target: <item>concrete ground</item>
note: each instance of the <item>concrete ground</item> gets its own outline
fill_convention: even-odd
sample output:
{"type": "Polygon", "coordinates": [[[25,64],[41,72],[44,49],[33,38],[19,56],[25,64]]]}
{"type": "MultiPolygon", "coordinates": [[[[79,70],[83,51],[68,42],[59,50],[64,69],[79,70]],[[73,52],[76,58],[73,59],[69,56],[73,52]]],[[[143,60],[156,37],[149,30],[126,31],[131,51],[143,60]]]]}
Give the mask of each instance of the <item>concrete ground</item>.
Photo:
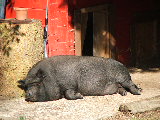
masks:
{"type": "MultiPolygon", "coordinates": [[[[124,104],[131,103],[136,101],[151,100],[149,99],[158,96],[160,96],[160,70],[159,68],[143,70],[141,69],[135,69],[135,68],[130,70],[131,72],[132,80],[137,84],[143,89],[142,94],[143,95],[133,95],[129,93],[125,96],[120,96],[119,94],[102,96],[87,96],[83,98],[85,99],[75,100],[71,100],[61,99],[56,101],[42,102],[30,103],[32,102],[26,102],[23,98],[7,100],[1,98],[0,101],[0,120],[103,120],[109,117],[117,115],[119,112],[119,108],[121,104],[124,104]]],[[[148,105],[150,102],[150,106],[152,101],[148,101],[148,105]]],[[[160,99],[158,99],[158,100],[160,104],[160,99]]],[[[156,106],[156,107],[160,107],[160,106],[156,106]]],[[[145,106],[144,109],[145,111],[145,106]]]]}

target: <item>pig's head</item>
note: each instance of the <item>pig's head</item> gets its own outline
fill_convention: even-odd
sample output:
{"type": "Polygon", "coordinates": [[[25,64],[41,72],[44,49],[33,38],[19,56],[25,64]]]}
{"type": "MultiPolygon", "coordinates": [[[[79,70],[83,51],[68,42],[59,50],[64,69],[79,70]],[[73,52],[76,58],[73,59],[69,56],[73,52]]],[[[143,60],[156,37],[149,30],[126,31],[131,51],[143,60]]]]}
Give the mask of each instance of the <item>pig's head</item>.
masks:
{"type": "Polygon", "coordinates": [[[18,87],[19,87],[25,91],[25,95],[26,101],[37,102],[42,101],[40,102],[48,100],[47,99],[47,97],[45,91],[45,87],[43,83],[43,78],[44,80],[45,76],[42,70],[38,70],[38,72],[34,75],[27,75],[26,79],[24,80],[19,80],[18,83],[19,83],[18,87]]]}

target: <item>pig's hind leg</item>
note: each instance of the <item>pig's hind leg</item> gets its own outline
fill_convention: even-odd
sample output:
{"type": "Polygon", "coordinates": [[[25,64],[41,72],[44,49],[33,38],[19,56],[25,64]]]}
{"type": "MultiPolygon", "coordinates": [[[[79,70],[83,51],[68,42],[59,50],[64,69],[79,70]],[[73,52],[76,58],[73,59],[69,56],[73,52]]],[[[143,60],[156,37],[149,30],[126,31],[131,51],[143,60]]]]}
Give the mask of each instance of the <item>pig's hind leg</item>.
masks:
{"type": "Polygon", "coordinates": [[[117,83],[113,83],[115,84],[106,85],[104,92],[105,95],[110,95],[118,93],[122,95],[123,96],[127,95],[127,91],[119,84],[117,83]]]}
{"type": "Polygon", "coordinates": [[[65,91],[65,98],[69,100],[83,99],[83,95],[82,95],[74,90],[73,89],[69,89],[65,91]]]}
{"type": "Polygon", "coordinates": [[[133,80],[127,80],[125,81],[121,83],[120,83],[123,88],[124,86],[124,88],[128,90],[126,91],[128,91],[135,95],[140,95],[142,90],[142,89],[137,87],[132,81],[133,80]]]}
{"type": "Polygon", "coordinates": [[[126,96],[127,95],[127,91],[119,84],[117,84],[118,88],[117,94],[118,93],[123,96],[126,96]]]}
{"type": "Polygon", "coordinates": [[[111,95],[117,93],[118,89],[118,88],[117,84],[113,83],[115,84],[106,85],[104,91],[104,95],[111,95]]]}

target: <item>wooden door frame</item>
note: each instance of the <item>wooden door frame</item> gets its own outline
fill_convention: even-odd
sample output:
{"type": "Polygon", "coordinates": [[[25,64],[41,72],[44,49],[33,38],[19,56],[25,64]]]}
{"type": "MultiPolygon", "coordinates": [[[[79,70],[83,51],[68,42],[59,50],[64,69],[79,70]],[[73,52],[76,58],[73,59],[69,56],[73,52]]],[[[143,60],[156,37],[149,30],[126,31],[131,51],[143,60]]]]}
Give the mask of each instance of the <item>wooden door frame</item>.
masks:
{"type": "MultiPolygon", "coordinates": [[[[106,4],[104,5],[99,5],[90,7],[84,8],[77,10],[75,10],[74,15],[75,24],[74,22],[75,36],[75,54],[81,56],[82,56],[82,46],[83,48],[82,43],[83,45],[82,40],[82,35],[81,31],[82,31],[81,27],[82,27],[81,23],[82,19],[82,14],[88,13],[89,12],[93,12],[101,10],[105,10],[109,9],[110,13],[107,14],[110,14],[109,21],[109,27],[110,31],[113,35],[115,34],[114,29],[115,28],[114,25],[115,22],[114,21],[115,14],[114,14],[115,12],[113,7],[114,6],[110,4],[106,4]]],[[[116,55],[112,55],[115,56],[112,58],[116,58],[116,55]]]]}

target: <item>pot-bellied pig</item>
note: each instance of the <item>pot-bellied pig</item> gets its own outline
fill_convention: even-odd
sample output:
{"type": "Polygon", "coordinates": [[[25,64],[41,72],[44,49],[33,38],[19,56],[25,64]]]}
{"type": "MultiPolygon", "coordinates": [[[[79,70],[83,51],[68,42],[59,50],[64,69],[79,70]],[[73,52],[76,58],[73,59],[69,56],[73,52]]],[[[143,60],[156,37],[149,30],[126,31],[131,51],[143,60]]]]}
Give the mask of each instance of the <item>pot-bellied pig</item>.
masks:
{"type": "Polygon", "coordinates": [[[20,83],[19,86],[20,88],[24,89],[25,93],[26,101],[35,101],[33,102],[55,100],[59,99],[63,97],[70,100],[81,99],[85,96],[98,96],[109,95],[119,93],[122,95],[126,95],[127,91],[128,91],[135,95],[140,95],[141,89],[136,86],[132,81],[128,69],[124,65],[117,61],[112,59],[98,57],[80,56],[69,56],[56,56],[44,59],[36,64],[29,70],[28,74],[24,80],[17,81],[20,83]]]}

